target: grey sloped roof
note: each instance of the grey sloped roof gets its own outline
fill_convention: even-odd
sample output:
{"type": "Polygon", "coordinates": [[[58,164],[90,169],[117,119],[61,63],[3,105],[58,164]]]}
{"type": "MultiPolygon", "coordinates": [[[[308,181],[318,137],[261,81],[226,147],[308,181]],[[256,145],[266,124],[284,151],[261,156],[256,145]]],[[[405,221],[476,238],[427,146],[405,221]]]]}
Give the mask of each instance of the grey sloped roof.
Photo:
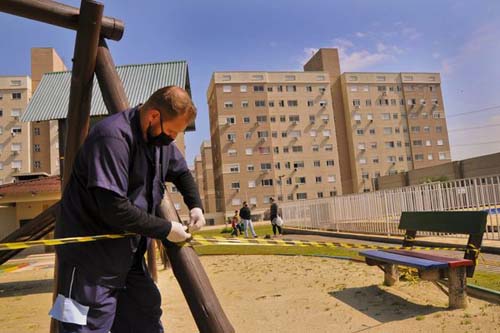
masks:
{"type": "MultiPolygon", "coordinates": [[[[189,84],[187,63],[184,61],[175,61],[158,63],[117,66],[117,72],[123,83],[125,92],[132,107],[146,100],[155,90],[168,85],[174,85],[185,89],[189,84]]],[[[56,72],[44,74],[41,81],[21,118],[23,122],[54,120],[66,118],[68,110],[71,75],[70,71],[56,72]]],[[[96,78],[94,77],[93,91],[91,109],[91,116],[108,115],[96,78]]]]}

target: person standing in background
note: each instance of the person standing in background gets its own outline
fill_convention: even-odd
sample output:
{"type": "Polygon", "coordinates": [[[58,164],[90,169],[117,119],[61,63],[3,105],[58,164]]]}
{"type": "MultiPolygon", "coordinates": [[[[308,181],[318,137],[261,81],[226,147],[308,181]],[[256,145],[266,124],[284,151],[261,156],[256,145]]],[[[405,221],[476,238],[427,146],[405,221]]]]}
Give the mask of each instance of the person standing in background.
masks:
{"type": "Polygon", "coordinates": [[[243,201],[243,206],[240,210],[239,214],[240,218],[244,221],[245,229],[245,237],[248,238],[248,230],[250,229],[251,232],[254,238],[258,237],[254,230],[253,224],[251,218],[251,211],[246,201],[243,201]]]}

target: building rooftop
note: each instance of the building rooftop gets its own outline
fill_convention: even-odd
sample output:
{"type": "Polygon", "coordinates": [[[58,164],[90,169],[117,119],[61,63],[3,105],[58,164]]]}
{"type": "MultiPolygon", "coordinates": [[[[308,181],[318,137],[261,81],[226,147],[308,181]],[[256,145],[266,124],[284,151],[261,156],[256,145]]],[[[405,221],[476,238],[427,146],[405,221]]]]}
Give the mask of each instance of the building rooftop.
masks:
{"type": "MultiPolygon", "coordinates": [[[[188,73],[187,61],[174,61],[168,62],[117,66],[116,68],[119,76],[122,80],[125,92],[129,100],[130,105],[133,106],[145,101],[153,92],[162,87],[170,85],[178,86],[189,91],[190,87],[188,73]]],[[[45,73],[41,81],[21,119],[23,122],[52,120],[63,119],[67,118],[71,78],[71,71],[45,73]]],[[[96,78],[94,76],[93,91],[91,109],[91,116],[98,116],[107,115],[108,113],[103,100],[100,89],[96,78]]]]}

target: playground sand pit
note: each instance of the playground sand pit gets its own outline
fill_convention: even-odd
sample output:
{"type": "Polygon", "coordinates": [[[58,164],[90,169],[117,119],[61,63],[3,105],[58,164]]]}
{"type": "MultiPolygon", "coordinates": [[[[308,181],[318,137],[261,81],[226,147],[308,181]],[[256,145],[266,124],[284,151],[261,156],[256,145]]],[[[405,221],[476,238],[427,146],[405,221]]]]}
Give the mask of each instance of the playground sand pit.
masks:
{"type": "MultiPolygon", "coordinates": [[[[206,256],[201,259],[225,311],[237,332],[402,332],[500,332],[500,306],[470,298],[467,310],[447,310],[447,297],[431,283],[425,282],[412,283],[403,281],[391,288],[382,286],[383,273],[376,267],[370,267],[365,264],[342,260],[312,257],[272,256],[206,256]]],[[[7,333],[32,332],[48,332],[49,320],[47,313],[50,307],[53,269],[48,268],[40,270],[29,270],[0,274],[0,312],[1,332],[7,333]]],[[[159,285],[163,298],[163,322],[167,332],[197,332],[196,326],[180,289],[171,271],[159,270],[159,285]]]]}

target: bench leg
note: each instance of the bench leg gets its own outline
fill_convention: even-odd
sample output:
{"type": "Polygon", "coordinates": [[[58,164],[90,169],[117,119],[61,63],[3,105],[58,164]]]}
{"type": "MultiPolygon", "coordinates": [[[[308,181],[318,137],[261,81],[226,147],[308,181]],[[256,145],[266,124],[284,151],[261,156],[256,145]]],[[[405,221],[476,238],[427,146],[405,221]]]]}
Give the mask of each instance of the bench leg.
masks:
{"type": "Polygon", "coordinates": [[[392,286],[393,285],[399,281],[399,274],[398,270],[397,265],[391,264],[385,264],[383,265],[384,271],[384,285],[388,286],[392,286]]]}
{"type": "Polygon", "coordinates": [[[466,280],[466,267],[457,267],[455,268],[450,268],[449,271],[448,285],[449,291],[449,308],[456,309],[465,309],[467,306],[466,280]]]}

